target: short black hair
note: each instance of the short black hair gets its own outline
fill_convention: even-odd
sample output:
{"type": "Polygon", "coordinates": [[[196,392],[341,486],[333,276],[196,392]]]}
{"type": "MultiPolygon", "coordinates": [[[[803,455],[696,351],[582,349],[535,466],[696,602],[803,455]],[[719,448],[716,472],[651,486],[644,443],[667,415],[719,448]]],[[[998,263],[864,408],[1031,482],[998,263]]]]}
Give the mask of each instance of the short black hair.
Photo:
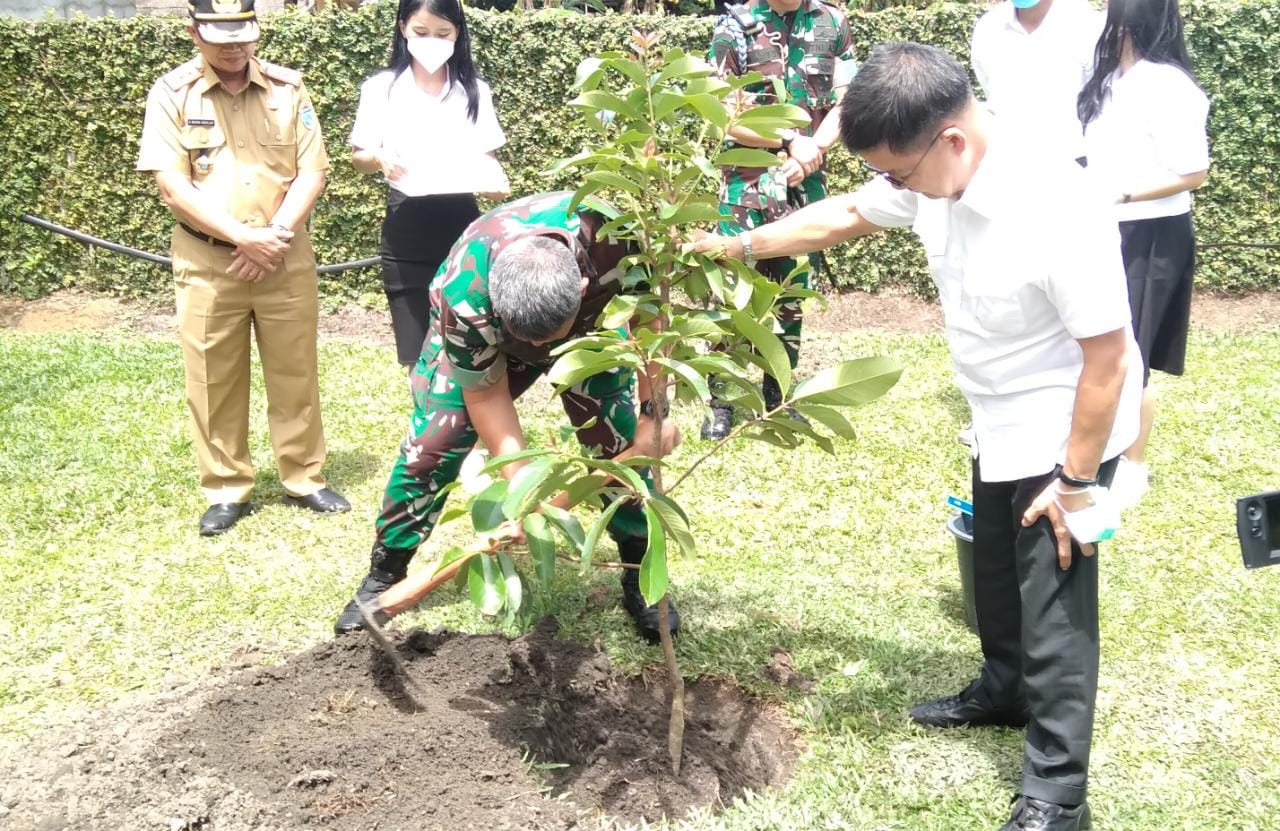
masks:
{"type": "Polygon", "coordinates": [[[957,60],[943,49],[912,42],[878,44],[859,69],[847,90],[841,105],[841,136],[846,149],[856,153],[884,145],[894,153],[908,152],[931,140],[946,119],[961,112],[973,96],[967,72],[957,60]]]}

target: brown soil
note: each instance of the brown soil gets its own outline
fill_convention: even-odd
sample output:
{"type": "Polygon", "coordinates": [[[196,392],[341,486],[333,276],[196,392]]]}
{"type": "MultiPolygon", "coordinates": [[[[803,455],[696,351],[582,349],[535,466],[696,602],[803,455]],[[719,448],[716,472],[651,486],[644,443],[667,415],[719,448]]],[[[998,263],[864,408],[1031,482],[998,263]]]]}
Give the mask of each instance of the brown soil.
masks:
{"type": "MultiPolygon", "coordinates": [[[[121,326],[152,334],[176,336],[176,324],[172,304],[155,300],[128,300],[68,290],[34,301],[0,297],[0,327],[35,333],[98,330],[121,326]]],[[[938,304],[893,289],[877,293],[851,292],[829,296],[829,309],[809,315],[805,324],[813,331],[837,333],[861,328],[913,333],[940,333],[942,317],[938,304]]],[[[1280,292],[1261,292],[1244,295],[1196,294],[1192,312],[1193,327],[1215,333],[1230,334],[1280,330],[1280,292]]],[[[320,338],[327,341],[392,344],[389,316],[384,308],[372,309],[349,304],[334,312],[321,315],[320,338]]]]}
{"type": "Polygon", "coordinates": [[[388,658],[364,635],[326,642],[279,665],[254,669],[96,718],[82,728],[45,738],[0,765],[0,825],[13,831],[68,829],[149,829],[225,831],[322,827],[336,829],[486,829],[582,829],[611,827],[615,816],[630,822],[680,817],[696,806],[718,806],[786,780],[796,758],[795,736],[776,712],[725,684],[703,680],[689,686],[683,775],[671,779],[666,748],[667,703],[663,684],[618,677],[599,651],[555,638],[557,623],[547,617],[522,639],[417,631],[391,635],[411,681],[408,688],[388,658]]]}

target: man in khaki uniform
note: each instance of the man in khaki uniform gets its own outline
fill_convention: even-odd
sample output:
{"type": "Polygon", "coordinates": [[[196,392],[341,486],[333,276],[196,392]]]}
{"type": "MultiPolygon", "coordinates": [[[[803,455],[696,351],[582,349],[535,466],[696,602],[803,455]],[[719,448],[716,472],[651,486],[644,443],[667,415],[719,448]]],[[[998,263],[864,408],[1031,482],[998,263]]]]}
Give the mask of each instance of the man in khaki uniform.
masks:
{"type": "Polygon", "coordinates": [[[317,120],[299,72],[256,60],[253,55],[259,31],[252,0],[193,0],[188,30],[201,55],[162,76],[149,93],[137,170],[154,173],[163,198],[178,220],[172,235],[173,264],[189,406],[204,492],[210,504],[199,525],[203,536],[224,533],[249,511],[254,478],[248,447],[250,328],[255,334],[264,373],[272,443],[287,502],[324,513],[350,510],[349,502],[327,487],[321,471],[325,456],[317,377],[317,294],[315,258],[305,223],[324,186],[328,161],[317,120]]]}

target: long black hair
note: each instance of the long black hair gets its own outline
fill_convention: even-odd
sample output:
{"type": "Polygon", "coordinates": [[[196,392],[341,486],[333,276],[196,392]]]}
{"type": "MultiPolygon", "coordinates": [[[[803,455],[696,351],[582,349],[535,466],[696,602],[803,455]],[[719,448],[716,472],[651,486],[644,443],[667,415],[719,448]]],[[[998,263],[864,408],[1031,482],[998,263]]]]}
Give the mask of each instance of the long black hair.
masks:
{"type": "Polygon", "coordinates": [[[452,55],[447,62],[450,86],[459,84],[468,97],[467,114],[473,123],[477,120],[479,106],[478,77],[472,58],[469,34],[460,0],[399,0],[392,46],[388,68],[397,76],[411,66],[412,60],[402,28],[408,25],[409,19],[422,10],[446,20],[457,28],[457,37],[452,55]]]}
{"type": "Polygon", "coordinates": [[[1131,38],[1134,51],[1139,59],[1178,66],[1195,82],[1184,37],[1183,24],[1177,0],[1109,0],[1105,25],[1096,46],[1094,72],[1078,94],[1077,113],[1082,124],[1087,125],[1097,117],[1110,90],[1111,76],[1119,65],[1125,33],[1131,38]]]}

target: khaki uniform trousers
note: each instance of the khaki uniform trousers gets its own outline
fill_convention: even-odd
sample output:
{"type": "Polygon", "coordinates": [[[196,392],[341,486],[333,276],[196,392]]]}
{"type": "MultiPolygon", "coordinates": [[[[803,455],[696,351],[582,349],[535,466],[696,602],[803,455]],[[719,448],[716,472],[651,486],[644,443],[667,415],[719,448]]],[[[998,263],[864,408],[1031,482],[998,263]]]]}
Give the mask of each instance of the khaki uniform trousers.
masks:
{"type": "Polygon", "coordinates": [[[302,497],[325,487],[322,471],[325,449],[318,388],[317,343],[318,308],[316,262],[307,232],[299,230],[281,267],[255,284],[237,280],[225,274],[232,260],[232,249],[201,241],[175,225],[172,240],[177,312],[186,372],[187,399],[203,491],[210,504],[247,502],[255,482],[248,444],[251,327],[257,342],[268,402],[267,415],[280,480],[288,494],[302,497]]]}

